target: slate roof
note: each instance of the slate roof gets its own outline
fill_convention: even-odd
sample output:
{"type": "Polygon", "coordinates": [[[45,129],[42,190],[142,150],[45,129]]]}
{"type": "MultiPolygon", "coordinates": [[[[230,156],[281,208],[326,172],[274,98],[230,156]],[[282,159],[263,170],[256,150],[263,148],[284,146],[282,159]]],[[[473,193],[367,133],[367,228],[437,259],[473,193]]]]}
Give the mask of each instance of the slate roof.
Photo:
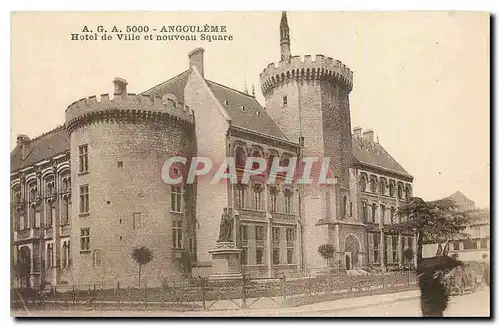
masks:
{"type": "Polygon", "coordinates": [[[403,175],[407,177],[412,177],[379,143],[374,142],[361,138],[356,138],[354,135],[352,138],[352,145],[353,153],[355,160],[362,164],[391,171],[398,174],[403,175]]]}
{"type": "Polygon", "coordinates": [[[60,126],[30,141],[26,146],[25,152],[25,156],[23,159],[21,148],[18,146],[11,151],[11,172],[13,172],[65,152],[69,151],[69,136],[64,126],[60,126]]]}
{"type": "MultiPolygon", "coordinates": [[[[265,110],[258,102],[255,97],[212,81],[205,79],[208,86],[222,106],[226,109],[231,118],[233,125],[284,140],[288,140],[284,133],[278,127],[265,110]]],[[[184,89],[189,77],[190,70],[188,70],[142,93],[143,94],[162,96],[168,93],[172,93],[176,96],[178,101],[184,102],[184,89]]]]}
{"type": "Polygon", "coordinates": [[[253,96],[230,88],[212,81],[206,80],[207,84],[221,104],[227,111],[232,120],[232,124],[238,127],[242,127],[263,134],[275,137],[284,140],[288,140],[282,131],[281,131],[265,110],[253,96]]]}

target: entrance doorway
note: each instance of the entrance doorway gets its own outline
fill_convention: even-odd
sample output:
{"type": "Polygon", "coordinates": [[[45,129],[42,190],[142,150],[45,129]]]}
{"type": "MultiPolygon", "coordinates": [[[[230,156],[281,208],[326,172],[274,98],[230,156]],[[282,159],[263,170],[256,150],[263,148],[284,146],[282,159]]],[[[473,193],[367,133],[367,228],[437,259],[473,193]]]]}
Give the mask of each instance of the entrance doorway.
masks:
{"type": "Polygon", "coordinates": [[[352,269],[351,264],[351,253],[346,253],[345,258],[346,270],[350,270],[352,269]]]}

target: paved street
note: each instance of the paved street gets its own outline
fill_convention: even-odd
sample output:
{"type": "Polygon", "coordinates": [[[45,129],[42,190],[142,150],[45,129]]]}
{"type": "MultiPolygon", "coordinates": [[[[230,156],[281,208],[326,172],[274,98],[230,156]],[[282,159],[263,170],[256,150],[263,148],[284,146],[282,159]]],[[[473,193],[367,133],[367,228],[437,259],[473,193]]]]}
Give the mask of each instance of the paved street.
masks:
{"type": "MultiPolygon", "coordinates": [[[[315,316],[350,317],[362,316],[365,317],[421,317],[420,303],[418,298],[411,298],[396,302],[379,304],[362,308],[349,309],[331,312],[324,312],[313,315],[315,316]]],[[[490,290],[487,288],[478,292],[452,298],[447,309],[444,314],[445,317],[488,317],[490,314],[490,290]]],[[[301,316],[308,316],[306,313],[301,316]]]]}

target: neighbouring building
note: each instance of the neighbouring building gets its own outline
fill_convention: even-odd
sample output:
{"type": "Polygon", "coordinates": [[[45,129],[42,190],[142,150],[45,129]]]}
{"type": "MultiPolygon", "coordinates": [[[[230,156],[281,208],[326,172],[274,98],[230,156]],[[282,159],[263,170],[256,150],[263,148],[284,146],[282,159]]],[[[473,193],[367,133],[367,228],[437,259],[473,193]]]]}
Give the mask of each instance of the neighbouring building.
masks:
{"type": "Polygon", "coordinates": [[[395,214],[399,205],[412,196],[413,177],[393,158],[375,138],[373,130],[351,129],[349,95],[353,87],[353,72],[340,61],[321,55],[292,56],[287,15],[283,13],[280,25],[281,60],[276,64],[270,64],[260,73],[261,89],[265,99],[264,108],[256,99],[254,93],[241,92],[210,80],[204,74],[204,50],[198,47],[189,54],[189,68],[178,75],[139,94],[128,93],[126,79],[114,79],[114,96],[104,94],[79,100],[68,106],[64,125],[33,139],[21,135],[11,155],[12,227],[14,261],[29,264],[29,276],[16,279],[19,284],[49,282],[54,285],[73,284],[131,285],[136,283],[137,266],[129,256],[135,246],[146,246],[153,250],[154,260],[143,268],[149,285],[157,285],[167,278],[180,278],[183,272],[181,256],[187,252],[192,259],[194,271],[204,275],[210,271],[211,258],[209,254],[219,236],[220,216],[225,208],[233,208],[238,221],[237,244],[242,250],[242,271],[252,276],[273,276],[280,274],[312,273],[324,269],[326,262],[317,252],[319,245],[330,243],[336,248],[336,260],[344,270],[372,267],[382,269],[402,267],[402,251],[408,247],[415,249],[414,235],[388,234],[388,227],[399,220],[395,214]],[[161,178],[162,164],[172,156],[195,156],[210,157],[216,166],[229,156],[235,157],[238,176],[245,171],[245,157],[261,157],[270,162],[276,157],[284,167],[292,157],[330,157],[329,165],[337,182],[333,185],[283,184],[283,175],[277,175],[277,183],[271,184],[260,178],[252,178],[250,184],[211,183],[209,179],[200,178],[192,185],[167,185],[161,178]]]}
{"type": "MultiPolygon", "coordinates": [[[[466,261],[490,261],[490,209],[476,208],[475,203],[460,192],[458,191],[446,198],[454,201],[457,207],[456,210],[463,211],[467,211],[469,220],[469,224],[464,231],[468,236],[450,240],[449,251],[449,255],[457,254],[459,260],[466,261]]],[[[423,251],[423,257],[431,257],[435,255],[438,245],[434,243],[424,244],[423,251]]]]}

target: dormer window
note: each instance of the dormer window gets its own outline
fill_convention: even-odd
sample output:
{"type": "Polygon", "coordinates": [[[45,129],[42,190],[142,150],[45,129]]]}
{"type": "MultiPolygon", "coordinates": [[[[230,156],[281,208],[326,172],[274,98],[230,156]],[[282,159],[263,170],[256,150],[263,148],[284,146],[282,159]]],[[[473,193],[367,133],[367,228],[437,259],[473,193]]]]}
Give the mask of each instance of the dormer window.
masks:
{"type": "Polygon", "coordinates": [[[244,113],[246,110],[245,106],[241,106],[241,109],[244,113]]]}
{"type": "Polygon", "coordinates": [[[257,116],[261,117],[261,113],[262,112],[258,111],[256,112],[257,116]]]}
{"type": "Polygon", "coordinates": [[[224,103],[226,106],[229,105],[229,104],[228,100],[225,100],[224,103]]]}

